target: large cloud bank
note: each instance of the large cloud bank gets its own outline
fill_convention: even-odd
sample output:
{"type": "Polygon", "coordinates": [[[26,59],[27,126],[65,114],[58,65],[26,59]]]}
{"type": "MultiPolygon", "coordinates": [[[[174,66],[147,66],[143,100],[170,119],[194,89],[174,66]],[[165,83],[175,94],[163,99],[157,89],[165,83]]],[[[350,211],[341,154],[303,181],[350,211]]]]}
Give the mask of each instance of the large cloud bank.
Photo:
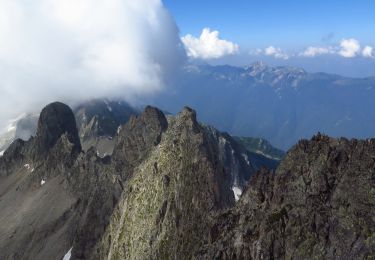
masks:
{"type": "Polygon", "coordinates": [[[0,0],[0,125],[11,116],[41,106],[50,101],[61,100],[69,102],[98,97],[120,97],[131,101],[139,97],[162,89],[167,74],[184,58],[185,52],[180,41],[176,24],[160,0],[37,0],[33,1],[15,0],[0,0]]]}

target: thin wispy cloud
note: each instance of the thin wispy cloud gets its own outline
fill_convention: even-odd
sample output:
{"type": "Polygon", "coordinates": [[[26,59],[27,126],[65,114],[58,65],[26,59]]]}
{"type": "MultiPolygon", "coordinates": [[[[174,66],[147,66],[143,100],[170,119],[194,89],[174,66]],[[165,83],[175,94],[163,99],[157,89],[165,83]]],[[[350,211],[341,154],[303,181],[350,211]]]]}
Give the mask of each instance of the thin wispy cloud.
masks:
{"type": "Polygon", "coordinates": [[[335,52],[335,50],[331,47],[315,47],[311,46],[302,52],[298,54],[300,55],[298,56],[307,57],[315,57],[321,55],[330,54],[334,54],[335,52]]]}
{"type": "Polygon", "coordinates": [[[215,59],[220,58],[227,55],[232,55],[238,53],[239,49],[239,45],[227,40],[221,39],[219,31],[213,31],[209,28],[204,28],[199,38],[192,36],[194,35],[188,34],[181,38],[182,41],[185,46],[188,56],[195,59],[215,59]]]}
{"type": "Polygon", "coordinates": [[[332,32],[329,33],[323,36],[321,40],[322,40],[322,42],[326,43],[330,43],[335,37],[335,34],[332,32]]]}

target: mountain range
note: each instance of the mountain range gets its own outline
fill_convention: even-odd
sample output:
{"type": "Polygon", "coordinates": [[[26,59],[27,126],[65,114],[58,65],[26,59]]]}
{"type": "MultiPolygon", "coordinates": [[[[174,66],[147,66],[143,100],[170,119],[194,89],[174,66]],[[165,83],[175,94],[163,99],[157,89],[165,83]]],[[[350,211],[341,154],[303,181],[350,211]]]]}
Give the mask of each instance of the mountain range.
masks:
{"type": "MultiPolygon", "coordinates": [[[[93,147],[99,157],[104,157],[112,154],[114,148],[115,140],[114,139],[120,129],[121,125],[125,124],[132,116],[136,116],[140,114],[141,110],[123,101],[113,101],[106,99],[96,99],[80,103],[74,106],[73,110],[83,151],[87,151],[93,147]]],[[[264,165],[271,169],[275,169],[279,162],[285,154],[284,152],[275,148],[267,141],[259,138],[251,137],[232,137],[226,133],[221,133],[213,127],[203,124],[202,125],[216,137],[217,142],[221,141],[223,151],[229,155],[225,155],[230,157],[230,153],[234,152],[233,147],[236,147],[236,152],[240,157],[242,153],[251,158],[254,168],[251,173],[253,173],[264,165]],[[238,152],[239,148],[242,152],[238,152]]],[[[0,137],[0,157],[14,140],[19,139],[26,141],[36,134],[39,114],[24,114],[12,120],[11,120],[5,132],[0,137]]]]}
{"type": "MultiPolygon", "coordinates": [[[[245,142],[199,122],[195,111],[187,106],[175,115],[166,115],[156,107],[147,106],[140,112],[120,112],[113,120],[125,120],[118,128],[114,122],[108,130],[97,115],[105,112],[95,112],[89,120],[88,111],[95,111],[92,101],[86,111],[85,104],[75,111],[59,101],[46,106],[40,113],[35,134],[27,141],[15,139],[0,158],[0,259],[300,259],[370,259],[375,257],[375,221],[374,217],[375,195],[375,140],[335,139],[318,133],[310,140],[300,140],[280,161],[268,158],[278,154],[277,150],[271,148],[272,156],[265,156],[258,152],[251,152],[246,145],[257,151],[266,142],[261,139],[255,148],[251,138],[245,142]],[[111,136],[113,143],[111,155],[98,153],[98,141],[93,141],[95,136],[111,136]],[[92,145],[84,147],[85,136],[92,145]],[[269,162],[276,163],[274,171],[269,162]]],[[[116,109],[105,101],[95,101],[110,112],[116,109]]]]}
{"type": "Polygon", "coordinates": [[[246,67],[199,65],[188,65],[176,78],[172,84],[173,88],[167,90],[153,100],[153,104],[171,112],[176,112],[182,105],[188,105],[195,108],[200,116],[200,120],[236,136],[247,136],[262,137],[270,141],[274,146],[287,150],[301,138],[309,138],[319,131],[334,137],[363,138],[374,136],[375,132],[375,114],[373,110],[375,95],[375,78],[349,78],[331,74],[321,73],[309,73],[300,68],[288,67],[270,67],[260,61],[246,67]]]}

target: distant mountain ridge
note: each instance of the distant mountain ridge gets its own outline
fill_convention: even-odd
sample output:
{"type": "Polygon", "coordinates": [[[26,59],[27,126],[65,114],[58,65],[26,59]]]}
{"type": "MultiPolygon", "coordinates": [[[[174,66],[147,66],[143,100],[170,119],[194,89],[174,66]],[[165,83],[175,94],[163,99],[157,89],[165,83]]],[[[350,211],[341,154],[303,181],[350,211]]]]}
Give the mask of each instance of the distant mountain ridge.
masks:
{"type": "Polygon", "coordinates": [[[200,116],[200,120],[216,127],[222,131],[226,131],[235,136],[253,136],[262,137],[270,141],[274,146],[287,150],[301,138],[309,138],[318,131],[336,137],[344,136],[350,138],[367,138],[375,135],[375,115],[373,108],[375,97],[375,77],[361,78],[349,78],[327,73],[309,73],[302,69],[291,67],[272,67],[260,62],[245,67],[200,65],[188,65],[173,83],[173,87],[154,99],[154,104],[168,111],[175,112],[180,107],[185,104],[196,108],[200,116]]]}
{"type": "MultiPolygon", "coordinates": [[[[75,117],[83,150],[88,151],[92,146],[99,157],[104,157],[112,154],[115,142],[114,138],[119,130],[119,127],[127,122],[131,117],[139,114],[140,110],[123,101],[115,101],[107,99],[96,99],[84,102],[75,106],[73,110],[75,117]]],[[[30,137],[36,135],[37,127],[38,114],[33,115],[25,114],[11,121],[8,127],[9,131],[0,136],[0,156],[2,156],[6,149],[12,142],[18,138],[27,141],[30,137]]],[[[273,151],[260,148],[264,153],[257,155],[255,150],[248,150],[241,148],[243,151],[238,154],[246,154],[254,163],[254,167],[250,170],[251,174],[264,165],[271,169],[276,168],[279,158],[272,158],[275,156],[267,153],[273,151]]],[[[226,140],[226,144],[220,149],[228,149],[232,151],[232,146],[239,146],[232,143],[238,142],[230,136],[219,132],[215,128],[203,125],[209,131],[219,138],[226,140]]],[[[242,189],[250,176],[247,176],[237,184],[242,189]]],[[[246,144],[239,142],[241,146],[246,144]]],[[[243,171],[247,173],[249,169],[243,171]]],[[[169,113],[163,112],[167,115],[169,113]]],[[[170,118],[172,115],[168,115],[170,118]]]]}
{"type": "Polygon", "coordinates": [[[261,154],[267,157],[278,161],[283,159],[285,155],[285,152],[272,146],[268,141],[262,138],[246,137],[234,137],[235,140],[243,145],[248,151],[256,153],[261,154]]]}

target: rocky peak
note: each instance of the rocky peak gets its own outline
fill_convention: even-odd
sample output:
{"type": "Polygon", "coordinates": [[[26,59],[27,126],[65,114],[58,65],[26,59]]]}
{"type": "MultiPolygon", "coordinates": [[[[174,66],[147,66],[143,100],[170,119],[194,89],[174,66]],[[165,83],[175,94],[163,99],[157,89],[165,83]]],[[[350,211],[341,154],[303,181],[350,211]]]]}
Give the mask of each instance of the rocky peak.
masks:
{"type": "Polygon", "coordinates": [[[179,115],[181,118],[192,119],[190,120],[196,121],[196,111],[193,109],[187,106],[185,106],[181,112],[180,111],[179,115]]]}
{"type": "Polygon", "coordinates": [[[138,116],[132,116],[127,124],[119,128],[119,140],[123,137],[125,138],[129,135],[139,135],[142,139],[144,143],[153,143],[155,146],[160,140],[160,134],[168,128],[168,123],[166,118],[162,111],[154,107],[147,106],[142,113],[138,116]]]}
{"type": "Polygon", "coordinates": [[[193,129],[193,130],[197,130],[197,129],[199,126],[196,115],[196,111],[189,107],[185,106],[181,112],[177,114],[176,118],[179,125],[184,125],[189,127],[193,129]]]}
{"type": "Polygon", "coordinates": [[[159,124],[160,128],[160,130],[164,131],[168,127],[168,123],[164,114],[162,111],[155,107],[149,106],[147,106],[144,111],[141,115],[140,117],[143,122],[151,122],[159,124]]]}
{"type": "Polygon", "coordinates": [[[160,142],[162,133],[168,128],[168,123],[166,118],[162,111],[154,107],[147,106],[143,112],[138,116],[132,116],[127,123],[119,128],[118,134],[113,153],[114,160],[118,162],[118,167],[121,168],[129,166],[131,167],[139,163],[150,150],[160,142]]]}
{"type": "Polygon", "coordinates": [[[61,136],[65,134],[69,142],[73,145],[73,149],[77,151],[81,151],[81,146],[75,119],[74,115],[70,107],[62,103],[58,102],[54,102],[46,106],[42,111],[39,118],[37,131],[35,140],[35,144],[37,149],[37,153],[42,156],[46,154],[57,142],[61,136]]]}

